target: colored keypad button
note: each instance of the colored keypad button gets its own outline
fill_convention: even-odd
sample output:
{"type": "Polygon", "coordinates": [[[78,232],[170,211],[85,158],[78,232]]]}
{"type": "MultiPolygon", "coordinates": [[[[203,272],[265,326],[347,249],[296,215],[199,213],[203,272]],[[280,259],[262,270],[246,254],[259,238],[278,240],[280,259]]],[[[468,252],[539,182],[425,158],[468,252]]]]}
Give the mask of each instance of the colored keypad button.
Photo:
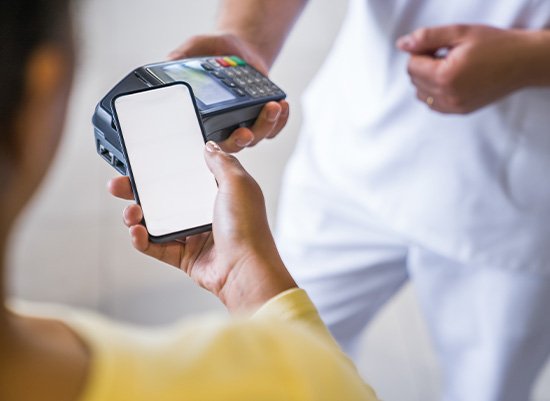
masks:
{"type": "Polygon", "coordinates": [[[217,58],[216,60],[218,64],[219,64],[223,67],[228,67],[232,65],[228,63],[225,59],[226,58],[217,58]]]}
{"type": "Polygon", "coordinates": [[[226,57],[212,58],[207,60],[201,64],[204,69],[220,80],[220,83],[229,88],[237,96],[241,97],[248,96],[254,98],[278,96],[283,94],[278,87],[239,57],[235,56],[224,56],[226,57]]]}
{"type": "Polygon", "coordinates": [[[246,62],[240,58],[236,56],[231,56],[231,58],[237,65],[241,66],[246,65],[246,62]]]}
{"type": "Polygon", "coordinates": [[[237,66],[237,63],[229,57],[224,57],[223,60],[227,62],[230,66],[234,67],[237,66]]]}

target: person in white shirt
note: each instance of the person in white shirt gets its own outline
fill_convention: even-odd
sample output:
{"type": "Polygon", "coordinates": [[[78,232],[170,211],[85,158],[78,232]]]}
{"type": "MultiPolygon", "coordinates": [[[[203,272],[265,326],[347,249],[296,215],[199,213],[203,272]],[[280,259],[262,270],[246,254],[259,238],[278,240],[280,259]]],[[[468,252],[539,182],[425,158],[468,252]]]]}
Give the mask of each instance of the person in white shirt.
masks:
{"type": "MultiPolygon", "coordinates": [[[[418,293],[444,372],[444,400],[526,400],[550,350],[550,182],[546,177],[550,169],[550,2],[530,0],[489,1],[381,0],[350,0],[348,13],[330,54],[304,97],[304,127],[285,174],[278,221],[278,243],[285,261],[299,284],[306,288],[335,336],[351,355],[357,347],[358,336],[381,307],[410,279],[418,293]]],[[[174,58],[210,53],[238,54],[265,72],[272,65],[291,27],[305,5],[305,0],[223,0],[216,33],[191,38],[170,55],[174,58]]],[[[288,116],[288,105],[271,103],[252,130],[238,129],[227,146],[232,152],[278,134],[288,116]]]]}

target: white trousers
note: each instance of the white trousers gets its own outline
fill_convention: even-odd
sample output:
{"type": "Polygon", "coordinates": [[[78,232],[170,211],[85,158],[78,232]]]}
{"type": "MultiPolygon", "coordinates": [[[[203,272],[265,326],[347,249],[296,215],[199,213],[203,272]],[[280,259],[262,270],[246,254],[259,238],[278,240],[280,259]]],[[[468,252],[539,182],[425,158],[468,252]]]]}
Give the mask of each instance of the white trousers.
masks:
{"type": "Polygon", "coordinates": [[[507,271],[495,266],[475,266],[461,264],[416,245],[389,231],[364,208],[360,199],[352,199],[334,189],[311,171],[304,171],[304,164],[293,162],[287,171],[279,207],[277,239],[284,261],[300,286],[307,290],[336,339],[352,357],[360,334],[383,305],[410,279],[417,292],[443,371],[443,399],[448,401],[527,401],[534,383],[550,352],[550,277],[519,271],[507,271]]]}

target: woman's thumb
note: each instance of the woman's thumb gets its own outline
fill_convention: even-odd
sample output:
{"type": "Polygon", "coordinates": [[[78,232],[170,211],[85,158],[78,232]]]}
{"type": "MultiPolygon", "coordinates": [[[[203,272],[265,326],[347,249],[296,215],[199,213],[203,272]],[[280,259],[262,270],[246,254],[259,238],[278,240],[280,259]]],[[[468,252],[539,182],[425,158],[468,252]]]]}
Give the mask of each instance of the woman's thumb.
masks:
{"type": "Polygon", "coordinates": [[[238,160],[233,156],[223,151],[219,146],[219,145],[212,141],[208,141],[205,146],[205,159],[208,167],[214,176],[219,186],[222,186],[235,176],[241,175],[246,172],[238,160]]]}
{"type": "Polygon", "coordinates": [[[401,50],[415,54],[431,54],[442,48],[451,48],[457,45],[467,30],[465,26],[459,25],[452,25],[429,28],[422,28],[402,37],[397,40],[397,47],[401,50]]]}

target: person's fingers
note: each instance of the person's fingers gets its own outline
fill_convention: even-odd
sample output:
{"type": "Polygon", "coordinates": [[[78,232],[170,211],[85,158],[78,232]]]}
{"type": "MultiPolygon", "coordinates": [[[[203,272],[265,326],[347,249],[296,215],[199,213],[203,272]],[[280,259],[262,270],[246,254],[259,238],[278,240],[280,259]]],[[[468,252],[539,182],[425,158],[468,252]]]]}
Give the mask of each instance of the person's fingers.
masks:
{"type": "Polygon", "coordinates": [[[223,34],[205,35],[199,35],[191,38],[168,54],[168,60],[174,60],[191,57],[204,56],[208,56],[235,55],[240,57],[263,74],[267,75],[269,70],[265,60],[255,51],[241,39],[237,36],[232,34],[222,33],[223,34]]]}
{"type": "Polygon", "coordinates": [[[248,128],[242,127],[237,129],[225,140],[219,143],[222,150],[229,153],[235,153],[249,146],[253,146],[265,138],[273,138],[284,126],[288,118],[288,103],[285,101],[277,102],[273,101],[267,103],[262,110],[252,127],[248,128]]]}
{"type": "Polygon", "coordinates": [[[218,55],[220,50],[219,39],[211,36],[203,35],[199,35],[191,38],[170,52],[167,57],[170,60],[175,60],[190,57],[208,55],[218,55]]]}
{"type": "Polygon", "coordinates": [[[269,136],[274,130],[278,123],[278,121],[282,111],[282,106],[278,102],[272,101],[266,104],[263,108],[260,114],[251,128],[251,129],[254,134],[254,140],[247,146],[254,146],[263,139],[269,136]]]}
{"type": "Polygon", "coordinates": [[[167,251],[166,246],[169,244],[156,244],[149,241],[148,233],[146,229],[143,225],[134,225],[129,228],[129,231],[134,248],[143,253],[147,255],[155,258],[164,262],[169,263],[166,259],[167,251]]]}
{"type": "Polygon", "coordinates": [[[434,94],[438,94],[442,92],[442,88],[439,86],[432,80],[418,77],[419,76],[411,76],[410,78],[411,82],[417,89],[422,90],[426,92],[434,94]]]}
{"type": "Polygon", "coordinates": [[[254,133],[248,128],[241,127],[235,130],[228,138],[218,144],[226,152],[231,153],[235,153],[240,151],[250,144],[251,144],[254,139],[254,133]]]}
{"type": "Polygon", "coordinates": [[[129,232],[131,237],[132,243],[135,249],[147,255],[166,263],[175,267],[180,268],[181,257],[184,253],[185,243],[176,241],[159,244],[150,242],[147,230],[144,225],[134,225],[129,228],[129,232]]]}
{"type": "Polygon", "coordinates": [[[110,193],[116,197],[128,200],[133,200],[134,196],[130,182],[129,177],[125,176],[120,176],[122,177],[118,177],[111,179],[108,183],[108,189],[110,193]]]}
{"type": "Polygon", "coordinates": [[[168,242],[160,244],[150,242],[146,228],[142,225],[134,225],[129,228],[132,244],[135,249],[147,255],[184,271],[188,274],[191,274],[191,268],[200,254],[207,253],[213,245],[212,232],[206,232],[188,237],[184,240],[168,242]]]}
{"type": "Polygon", "coordinates": [[[130,227],[134,225],[140,224],[143,218],[143,214],[142,210],[140,206],[136,204],[133,204],[126,207],[123,212],[123,221],[126,226],[130,227]]]}
{"type": "Polygon", "coordinates": [[[433,96],[428,92],[425,92],[421,90],[417,90],[416,96],[419,101],[432,110],[437,111],[441,111],[440,108],[441,104],[441,99],[438,99],[433,96]]]}
{"type": "Polygon", "coordinates": [[[237,177],[246,177],[248,174],[239,161],[233,156],[226,153],[213,141],[206,142],[205,151],[205,159],[208,167],[214,176],[220,189],[222,189],[233,179],[237,177]]]}
{"type": "Polygon", "coordinates": [[[428,54],[432,55],[441,48],[451,48],[459,44],[469,28],[464,25],[448,25],[439,27],[425,28],[420,28],[407,35],[401,37],[397,40],[396,45],[400,50],[416,54],[428,54]]]}
{"type": "Polygon", "coordinates": [[[200,234],[189,236],[185,239],[185,247],[179,258],[179,268],[195,280],[200,285],[205,288],[212,288],[207,285],[205,287],[204,283],[208,281],[208,279],[201,270],[200,265],[207,266],[208,270],[212,268],[214,255],[212,251],[214,245],[212,232],[205,232],[200,234]]]}
{"type": "Polygon", "coordinates": [[[149,249],[150,245],[148,234],[146,228],[142,225],[136,224],[138,225],[133,225],[129,227],[129,231],[134,248],[141,252],[145,253],[149,249]]]}
{"type": "Polygon", "coordinates": [[[410,59],[407,68],[408,73],[411,77],[415,77],[425,81],[433,81],[437,75],[438,69],[442,67],[442,63],[446,63],[444,60],[436,59],[428,56],[414,55],[410,57],[410,59]]]}
{"type": "Polygon", "coordinates": [[[281,112],[280,114],[277,122],[271,133],[266,137],[270,139],[275,137],[285,126],[288,121],[289,117],[290,109],[288,102],[285,100],[281,100],[279,103],[281,107],[281,112]]]}
{"type": "Polygon", "coordinates": [[[417,90],[416,96],[419,101],[423,103],[432,110],[443,113],[449,113],[449,108],[447,102],[444,96],[439,96],[435,95],[429,91],[417,90]]]}
{"type": "Polygon", "coordinates": [[[173,61],[181,59],[188,57],[189,50],[189,46],[187,43],[183,43],[183,44],[174,49],[168,53],[167,58],[167,60],[173,61]]]}
{"type": "Polygon", "coordinates": [[[428,100],[431,98],[432,100],[433,98],[429,93],[419,89],[417,89],[416,96],[418,100],[427,105],[430,106],[429,103],[432,101],[428,100]]]}

